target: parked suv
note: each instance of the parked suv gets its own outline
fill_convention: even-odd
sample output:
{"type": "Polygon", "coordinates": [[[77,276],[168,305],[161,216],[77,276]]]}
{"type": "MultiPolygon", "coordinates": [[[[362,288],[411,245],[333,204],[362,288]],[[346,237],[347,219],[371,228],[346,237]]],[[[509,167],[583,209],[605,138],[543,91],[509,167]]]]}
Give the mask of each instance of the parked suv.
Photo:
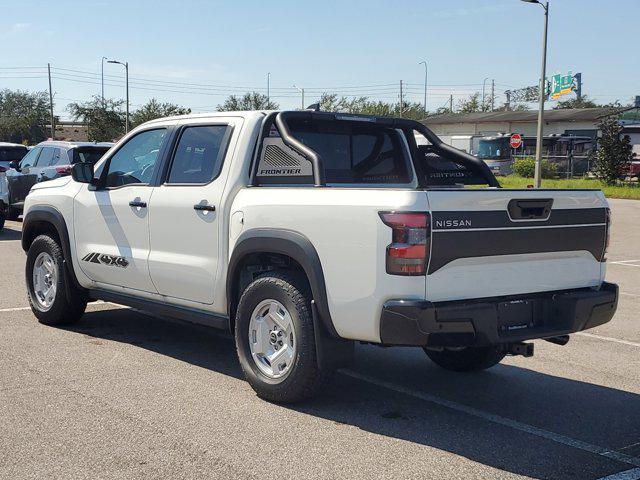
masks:
{"type": "Polygon", "coordinates": [[[450,371],[475,371],[495,366],[507,355],[533,355],[532,338],[564,345],[572,333],[610,322],[617,306],[618,286],[603,281],[610,215],[604,194],[597,190],[503,190],[484,161],[445,144],[421,123],[409,120],[308,111],[257,112],[193,115],[153,120],[134,129],[96,164],[76,163],[70,177],[35,185],[26,201],[21,245],[27,253],[26,280],[29,301],[36,317],[47,326],[78,322],[89,300],[99,299],[234,332],[238,359],[248,381],[261,397],[288,403],[308,397],[320,390],[330,371],[349,364],[357,341],[386,346],[420,346],[433,362],[450,371]],[[414,133],[423,136],[427,144],[418,145],[414,133]]]}
{"type": "Polygon", "coordinates": [[[72,165],[78,162],[87,162],[93,164],[103,156],[113,144],[108,142],[99,143],[56,141],[46,141],[38,144],[34,147],[20,160],[15,160],[10,163],[11,169],[7,171],[8,193],[8,204],[6,208],[6,217],[11,220],[15,220],[22,213],[24,201],[31,188],[35,183],[49,180],[70,174],[72,165]]]}

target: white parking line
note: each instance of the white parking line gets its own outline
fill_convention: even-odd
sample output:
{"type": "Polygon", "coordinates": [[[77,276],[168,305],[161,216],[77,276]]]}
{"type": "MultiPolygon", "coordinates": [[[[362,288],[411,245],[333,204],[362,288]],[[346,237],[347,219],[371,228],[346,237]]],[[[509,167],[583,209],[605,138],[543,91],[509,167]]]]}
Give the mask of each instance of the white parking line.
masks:
{"type": "Polygon", "coordinates": [[[507,418],[435,396],[424,392],[417,391],[350,370],[339,370],[343,374],[362,381],[422,400],[485,420],[561,444],[578,449],[613,460],[635,466],[640,468],[640,458],[635,457],[594,445],[575,439],[507,418]]]}
{"type": "MultiPolygon", "coordinates": [[[[0,313],[5,312],[11,312],[22,311],[31,310],[31,307],[27,306],[23,307],[16,307],[4,308],[0,309],[0,313]]],[[[98,305],[107,303],[120,307],[124,307],[124,306],[110,302],[99,301],[95,301],[88,304],[88,306],[92,305],[98,305]]]]}
{"type": "Polygon", "coordinates": [[[598,335],[585,332],[577,332],[574,334],[578,335],[597,339],[612,342],[626,345],[636,347],[640,347],[640,343],[624,340],[616,338],[598,335]]]}
{"type": "Polygon", "coordinates": [[[4,308],[0,309],[0,312],[11,312],[28,310],[32,309],[29,307],[14,307],[12,308],[4,308]]]}
{"type": "Polygon", "coordinates": [[[636,480],[640,479],[640,468],[636,468],[629,470],[620,472],[606,477],[602,477],[597,480],[636,480]]]}

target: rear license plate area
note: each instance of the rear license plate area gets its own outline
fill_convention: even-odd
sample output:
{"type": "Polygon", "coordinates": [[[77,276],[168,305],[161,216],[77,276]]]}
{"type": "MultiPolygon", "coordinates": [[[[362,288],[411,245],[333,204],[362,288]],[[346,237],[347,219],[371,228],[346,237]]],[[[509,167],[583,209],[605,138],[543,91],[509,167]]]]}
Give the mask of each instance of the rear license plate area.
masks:
{"type": "Polygon", "coordinates": [[[499,333],[504,334],[514,333],[523,330],[534,327],[535,323],[534,318],[534,300],[514,300],[512,301],[500,302],[497,306],[497,324],[499,333]]]}

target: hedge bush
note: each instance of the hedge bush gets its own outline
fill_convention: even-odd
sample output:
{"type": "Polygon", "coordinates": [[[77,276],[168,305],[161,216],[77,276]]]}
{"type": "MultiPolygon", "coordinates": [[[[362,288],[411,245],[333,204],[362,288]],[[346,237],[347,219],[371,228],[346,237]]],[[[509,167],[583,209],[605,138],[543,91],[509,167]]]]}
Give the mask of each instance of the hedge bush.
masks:
{"type": "MultiPolygon", "coordinates": [[[[514,162],[513,167],[513,172],[520,177],[533,178],[535,174],[535,159],[531,157],[529,158],[519,159],[514,162]]],[[[557,165],[549,163],[548,161],[542,160],[541,163],[541,174],[543,179],[551,179],[557,177],[557,165]]]]}

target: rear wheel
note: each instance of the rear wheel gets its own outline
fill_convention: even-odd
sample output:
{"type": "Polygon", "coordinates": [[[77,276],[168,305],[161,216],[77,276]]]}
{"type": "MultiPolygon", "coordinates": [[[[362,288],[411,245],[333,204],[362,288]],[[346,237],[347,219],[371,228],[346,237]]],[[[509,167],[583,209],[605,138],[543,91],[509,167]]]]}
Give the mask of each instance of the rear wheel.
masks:
{"type": "Polygon", "coordinates": [[[311,297],[303,283],[286,273],[271,272],[255,280],[245,289],[239,301],[236,318],[235,332],[236,346],[240,363],[248,382],[260,397],[270,401],[286,403],[297,402],[311,397],[323,386],[328,374],[318,368],[313,322],[310,306],[311,297]]]}
{"type": "Polygon", "coordinates": [[[439,366],[447,370],[459,372],[465,372],[485,370],[496,365],[505,357],[506,353],[496,346],[491,346],[487,347],[467,347],[460,349],[446,349],[440,350],[424,349],[428,357],[439,366]]]}
{"type": "Polygon", "coordinates": [[[6,218],[9,220],[14,221],[18,220],[20,215],[20,211],[15,207],[11,206],[8,206],[7,209],[6,218]]]}
{"type": "Polygon", "coordinates": [[[27,255],[26,268],[26,279],[31,309],[40,322],[47,325],[65,325],[72,324],[78,321],[84,312],[87,304],[87,295],[72,284],[65,269],[64,259],[62,251],[56,240],[47,235],[39,235],[31,244],[27,255]]]}
{"type": "Polygon", "coordinates": [[[0,230],[2,230],[4,226],[5,222],[5,214],[0,208],[0,230]]]}

